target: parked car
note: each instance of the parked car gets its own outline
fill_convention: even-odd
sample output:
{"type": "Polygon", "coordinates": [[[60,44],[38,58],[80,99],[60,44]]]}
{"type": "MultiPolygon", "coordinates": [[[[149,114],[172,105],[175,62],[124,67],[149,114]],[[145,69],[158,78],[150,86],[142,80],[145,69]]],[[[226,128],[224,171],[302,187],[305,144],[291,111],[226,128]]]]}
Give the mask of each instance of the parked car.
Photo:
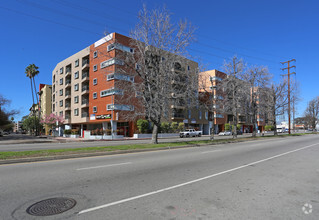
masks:
{"type": "Polygon", "coordinates": [[[3,135],[3,132],[0,128],[0,137],[4,136],[3,135]]]}
{"type": "MultiPolygon", "coordinates": [[[[244,133],[240,130],[237,130],[237,135],[242,135],[244,133]]],[[[232,132],[232,136],[234,133],[235,132],[232,132]]]]}
{"type": "Polygon", "coordinates": [[[202,131],[197,131],[193,129],[186,129],[185,131],[181,132],[180,133],[180,138],[187,137],[196,137],[196,136],[200,137],[202,135],[202,131]]]}
{"type": "Polygon", "coordinates": [[[228,131],[225,131],[221,132],[217,135],[222,136],[228,136],[232,135],[232,132],[228,131]]]}

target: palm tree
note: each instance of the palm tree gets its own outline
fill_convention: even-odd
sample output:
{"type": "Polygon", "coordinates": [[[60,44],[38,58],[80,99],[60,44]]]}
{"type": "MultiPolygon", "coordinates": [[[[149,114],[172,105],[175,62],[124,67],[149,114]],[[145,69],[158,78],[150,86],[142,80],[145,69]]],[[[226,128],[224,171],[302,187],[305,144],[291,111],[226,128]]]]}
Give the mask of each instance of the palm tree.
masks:
{"type": "MultiPolygon", "coordinates": [[[[32,96],[32,100],[33,104],[32,107],[33,109],[35,105],[34,104],[35,100],[34,102],[34,94],[36,97],[37,103],[38,105],[38,100],[36,88],[35,81],[34,77],[39,74],[39,70],[38,72],[39,67],[38,67],[34,64],[30,64],[30,65],[26,67],[25,72],[26,75],[29,79],[30,77],[31,88],[32,96]],[[33,80],[33,85],[32,83],[33,80]]],[[[38,108],[39,110],[39,107],[38,108]]],[[[33,112],[34,114],[34,111],[33,112]]]]}

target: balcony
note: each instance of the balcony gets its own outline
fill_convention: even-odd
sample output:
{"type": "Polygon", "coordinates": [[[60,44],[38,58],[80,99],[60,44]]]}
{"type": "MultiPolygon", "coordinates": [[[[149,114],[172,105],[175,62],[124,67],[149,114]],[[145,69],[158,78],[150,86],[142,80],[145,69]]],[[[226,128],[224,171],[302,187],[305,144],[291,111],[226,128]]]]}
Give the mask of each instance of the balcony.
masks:
{"type": "Polygon", "coordinates": [[[66,115],[65,118],[64,123],[67,124],[71,123],[71,115],[66,115]]]}
{"type": "Polygon", "coordinates": [[[66,85],[65,88],[71,87],[71,80],[66,80],[65,85],[66,85]]]}
{"type": "Polygon", "coordinates": [[[82,75],[82,80],[83,82],[89,80],[89,72],[87,71],[88,72],[83,72],[82,75]]]}
{"type": "Polygon", "coordinates": [[[70,90],[65,92],[65,97],[66,99],[71,98],[71,91],[70,90]]]}
{"type": "Polygon", "coordinates": [[[88,118],[89,117],[89,113],[87,112],[82,112],[81,117],[84,118],[88,118]]]}
{"type": "Polygon", "coordinates": [[[71,68],[66,68],[66,72],[65,75],[67,76],[71,75],[71,68]]]}
{"type": "Polygon", "coordinates": [[[184,119],[184,117],[185,119],[184,114],[180,113],[173,113],[172,115],[172,119],[184,119]]]}
{"type": "Polygon", "coordinates": [[[89,59],[83,59],[82,62],[82,70],[89,68],[89,59]]]}
{"type": "Polygon", "coordinates": [[[65,103],[65,110],[71,110],[71,103],[65,103]]]}
{"type": "Polygon", "coordinates": [[[82,93],[83,94],[89,93],[89,85],[85,85],[83,86],[82,84],[82,91],[81,89],[82,93]]]}
{"type": "Polygon", "coordinates": [[[83,105],[80,107],[84,108],[82,107],[88,107],[89,105],[89,100],[88,99],[82,100],[81,104],[83,105]]]}

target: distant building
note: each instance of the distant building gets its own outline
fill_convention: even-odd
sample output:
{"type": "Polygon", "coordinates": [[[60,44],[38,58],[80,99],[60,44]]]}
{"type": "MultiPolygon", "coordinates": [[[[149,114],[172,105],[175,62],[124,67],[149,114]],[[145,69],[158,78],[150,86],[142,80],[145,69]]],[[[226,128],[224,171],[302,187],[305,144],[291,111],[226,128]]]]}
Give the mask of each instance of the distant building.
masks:
{"type": "MultiPolygon", "coordinates": [[[[40,114],[40,118],[44,118],[46,115],[50,115],[52,112],[52,85],[40,84],[39,91],[39,98],[40,114]]],[[[45,134],[48,135],[49,133],[50,128],[48,126],[44,126],[45,134]]]]}

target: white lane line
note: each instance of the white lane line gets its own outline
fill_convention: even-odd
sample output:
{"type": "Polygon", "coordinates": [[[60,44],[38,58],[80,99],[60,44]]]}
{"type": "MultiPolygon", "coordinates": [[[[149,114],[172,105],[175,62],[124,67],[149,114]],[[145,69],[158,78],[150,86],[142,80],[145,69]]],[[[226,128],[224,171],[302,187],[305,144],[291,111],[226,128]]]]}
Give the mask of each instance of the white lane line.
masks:
{"type": "Polygon", "coordinates": [[[208,151],[200,152],[200,154],[212,153],[217,152],[222,150],[210,150],[212,151],[208,151]]]}
{"type": "Polygon", "coordinates": [[[127,163],[112,164],[100,166],[91,167],[81,168],[75,169],[79,171],[82,170],[94,169],[99,168],[109,167],[116,166],[125,165],[133,163],[131,162],[125,162],[127,163]]]}
{"type": "Polygon", "coordinates": [[[292,153],[312,147],[319,144],[319,143],[310,145],[294,150],[290,151],[270,157],[244,165],[224,171],[207,176],[187,182],[176,185],[158,190],[144,194],[128,198],[110,203],[109,203],[99,206],[87,209],[81,211],[77,214],[82,214],[93,211],[123,203],[141,198],[156,194],[188,185],[218,176],[224,174],[238,170],[246,167],[264,162],[273,159],[292,153]]]}

